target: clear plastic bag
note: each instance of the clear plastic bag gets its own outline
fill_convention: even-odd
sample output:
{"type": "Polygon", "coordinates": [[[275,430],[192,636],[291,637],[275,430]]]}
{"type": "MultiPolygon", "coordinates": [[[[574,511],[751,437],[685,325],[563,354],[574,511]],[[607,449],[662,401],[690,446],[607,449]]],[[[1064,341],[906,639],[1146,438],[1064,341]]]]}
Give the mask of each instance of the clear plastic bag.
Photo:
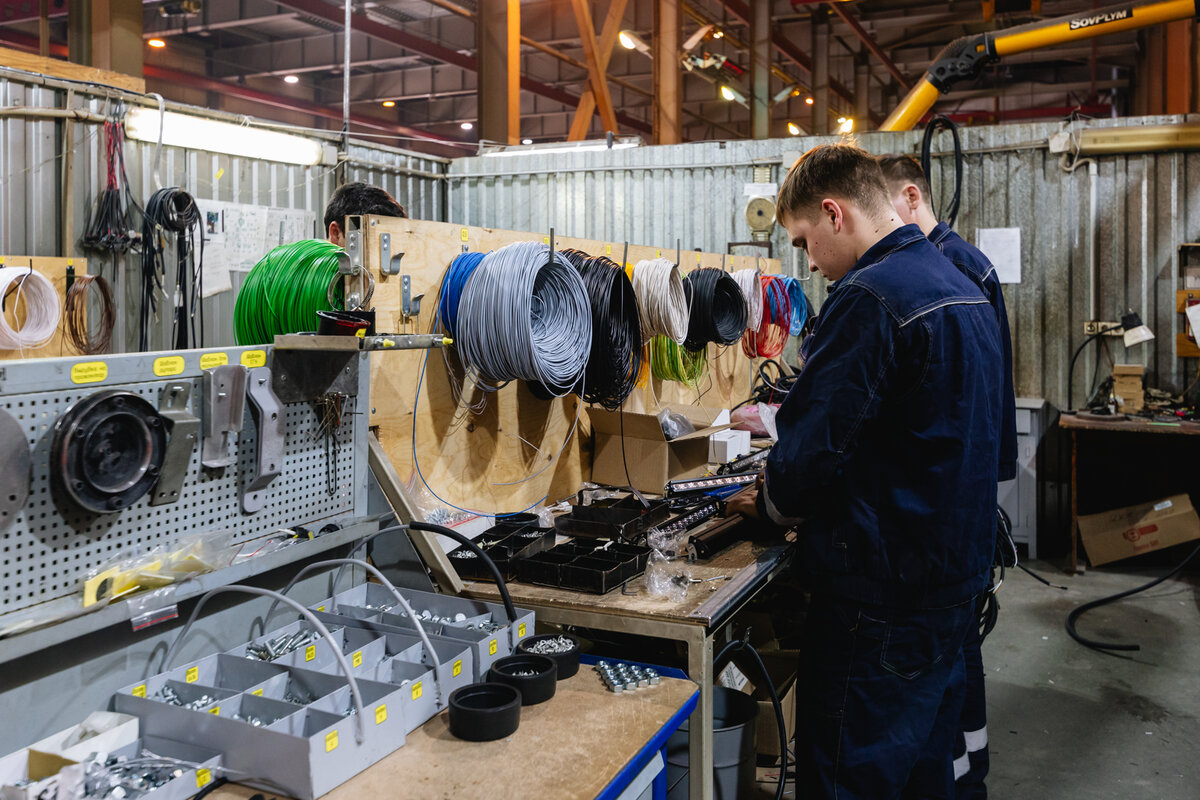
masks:
{"type": "Polygon", "coordinates": [[[436,498],[429,490],[415,469],[406,482],[406,488],[408,496],[415,508],[426,522],[447,527],[453,527],[468,520],[476,518],[478,515],[447,505],[436,498]]]}
{"type": "Polygon", "coordinates": [[[657,417],[665,437],[669,441],[697,430],[692,422],[680,413],[667,409],[663,409],[658,413],[657,417]]]}
{"type": "Polygon", "coordinates": [[[688,584],[687,579],[691,576],[686,561],[687,539],[686,533],[665,533],[654,531],[647,536],[647,543],[652,549],[648,562],[645,578],[645,584],[650,595],[665,598],[673,602],[680,602],[686,598],[688,584]]]}

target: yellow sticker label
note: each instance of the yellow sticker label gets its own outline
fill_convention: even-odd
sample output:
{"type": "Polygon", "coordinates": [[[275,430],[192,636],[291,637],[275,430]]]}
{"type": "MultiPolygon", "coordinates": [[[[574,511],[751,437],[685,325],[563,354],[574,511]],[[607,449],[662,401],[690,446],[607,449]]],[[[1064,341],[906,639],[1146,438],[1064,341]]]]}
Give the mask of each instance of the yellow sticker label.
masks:
{"type": "Polygon", "coordinates": [[[156,376],[163,377],[177,375],[183,372],[185,364],[183,357],[179,356],[163,356],[155,359],[153,363],[153,371],[156,376]]]}
{"type": "Polygon", "coordinates": [[[520,623],[518,627],[518,637],[521,638],[525,637],[526,633],[526,623],[520,623]]]}
{"type": "Polygon", "coordinates": [[[411,692],[412,700],[416,701],[423,695],[423,681],[418,681],[413,684],[411,692]]]}
{"type": "Polygon", "coordinates": [[[452,676],[455,677],[459,676],[462,670],[462,659],[455,661],[453,665],[452,672],[452,676]]]}
{"type": "Polygon", "coordinates": [[[353,654],[352,661],[352,665],[356,668],[361,666],[362,662],[362,655],[361,651],[358,651],[353,654]]]}
{"type": "Polygon", "coordinates": [[[338,732],[335,730],[326,734],[325,741],[325,746],[326,752],[330,752],[334,750],[338,747],[338,732]]]}
{"type": "Polygon", "coordinates": [[[469,239],[469,232],[468,228],[463,227],[460,231],[460,237],[462,242],[467,242],[469,239]]]}
{"type": "Polygon", "coordinates": [[[305,662],[311,661],[315,659],[316,651],[315,645],[311,645],[306,648],[305,653],[305,662]]]}
{"type": "Polygon", "coordinates": [[[379,725],[387,720],[387,709],[386,704],[381,704],[375,708],[375,724],[379,725]]]}
{"type": "Polygon", "coordinates": [[[264,691],[261,687],[252,691],[251,694],[255,696],[262,697],[264,693],[264,691]]]}
{"type": "Polygon", "coordinates": [[[215,706],[207,711],[209,714],[220,716],[220,706],[215,706]]]}
{"type": "Polygon", "coordinates": [[[199,677],[199,671],[198,666],[194,666],[187,669],[185,676],[186,683],[195,683],[199,677]]]}
{"type": "Polygon", "coordinates": [[[610,244],[606,244],[606,255],[612,256],[612,245],[610,244]]]}
{"type": "Polygon", "coordinates": [[[204,768],[199,768],[196,773],[196,779],[197,787],[202,788],[212,781],[211,770],[204,768]]]}
{"type": "Polygon", "coordinates": [[[550,240],[549,236],[543,236],[542,238],[543,244],[549,245],[550,241],[550,240]]]}
{"type": "Polygon", "coordinates": [[[696,261],[698,265],[701,264],[701,254],[698,252],[696,255],[696,261]]]}
{"type": "Polygon", "coordinates": [[[322,612],[326,611],[326,606],[322,605],[317,607],[317,611],[322,612]]]}
{"type": "Polygon", "coordinates": [[[134,687],[131,692],[132,696],[144,698],[147,696],[147,688],[145,684],[141,684],[134,687]]]}
{"type": "Polygon", "coordinates": [[[250,368],[263,367],[266,362],[266,352],[263,350],[251,350],[242,352],[240,359],[241,365],[250,368]]]}
{"type": "Polygon", "coordinates": [[[661,257],[661,249],[656,249],[656,257],[661,257]]]}
{"type": "Polygon", "coordinates": [[[201,369],[208,369],[228,364],[228,354],[224,352],[212,352],[202,354],[199,363],[201,369]]]}
{"type": "Polygon", "coordinates": [[[102,381],[108,376],[108,371],[107,364],[102,361],[94,361],[80,363],[73,365],[71,369],[71,381],[76,384],[83,384],[94,383],[102,381]]]}
{"type": "Polygon", "coordinates": [[[498,650],[498,641],[494,638],[489,644],[489,655],[495,655],[498,650]]]}

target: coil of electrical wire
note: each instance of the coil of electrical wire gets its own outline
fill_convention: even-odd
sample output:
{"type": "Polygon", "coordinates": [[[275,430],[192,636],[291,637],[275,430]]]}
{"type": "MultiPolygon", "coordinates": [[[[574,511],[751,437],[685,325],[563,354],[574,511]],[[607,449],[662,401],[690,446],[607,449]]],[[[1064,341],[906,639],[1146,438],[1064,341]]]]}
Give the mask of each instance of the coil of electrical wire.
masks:
{"type": "Polygon", "coordinates": [[[665,258],[639,261],[633,268],[631,279],[638,305],[643,337],[648,340],[656,335],[665,335],[678,344],[683,344],[687,336],[689,323],[689,305],[678,265],[665,258]]]}
{"type": "Polygon", "coordinates": [[[334,298],[341,304],[342,285],[340,281],[335,281],[338,271],[338,255],[343,249],[324,240],[303,240],[271,249],[251,270],[237,296],[234,313],[235,336],[239,345],[270,344],[276,335],[316,330],[317,321],[316,312],[320,310],[335,310],[328,301],[329,287],[334,284],[334,298]]]}
{"type": "Polygon", "coordinates": [[[737,342],[747,328],[747,306],[743,292],[735,280],[722,270],[714,268],[700,268],[688,274],[683,283],[690,310],[688,332],[683,347],[693,352],[702,350],[710,342],[726,345],[737,342]]]}
{"type": "Polygon", "coordinates": [[[783,276],[791,309],[791,314],[789,326],[789,334],[793,336],[800,335],[808,319],[809,313],[809,304],[802,288],[800,281],[791,276],[783,276]]]}
{"type": "Polygon", "coordinates": [[[760,280],[765,301],[760,324],[747,330],[742,339],[742,351],[750,358],[760,357],[775,358],[781,354],[787,342],[792,320],[792,310],[785,280],[781,276],[763,275],[760,280]]]}
{"type": "Polygon", "coordinates": [[[158,310],[158,296],[173,298],[171,347],[182,349],[203,345],[203,316],[199,313],[202,291],[203,232],[200,228],[200,212],[192,196],[179,187],[168,187],[155,192],[146,204],[142,235],[142,298],[140,316],[139,349],[145,352],[149,347],[149,332],[151,320],[158,310]],[[164,295],[163,282],[166,273],[164,255],[166,235],[174,235],[175,274],[177,286],[164,295]],[[195,246],[199,232],[199,251],[195,246]]]}
{"type": "Polygon", "coordinates": [[[765,303],[763,293],[764,288],[761,282],[761,272],[756,269],[744,269],[733,273],[732,276],[741,290],[746,303],[747,317],[747,329],[752,330],[758,328],[761,323],[765,303]]]}
{"type": "Polygon", "coordinates": [[[63,317],[64,330],[67,339],[79,354],[88,355],[110,352],[116,314],[113,294],[110,283],[101,275],[81,275],[76,278],[66,293],[63,317]],[[94,335],[87,319],[88,293],[94,288],[99,310],[99,318],[94,335]]]}
{"type": "Polygon", "coordinates": [[[439,301],[438,315],[444,329],[453,338],[457,338],[457,315],[462,290],[471,275],[483,260],[485,253],[467,252],[459,255],[452,261],[443,280],[439,301]]]}
{"type": "Polygon", "coordinates": [[[659,335],[653,338],[650,345],[651,357],[651,368],[654,376],[662,380],[670,380],[696,386],[707,370],[707,345],[694,351],[678,345],[667,337],[659,335]]]}
{"type": "Polygon", "coordinates": [[[591,309],[583,280],[565,256],[538,242],[513,243],[486,255],[465,282],[458,300],[455,343],[478,388],[492,392],[508,381],[516,379],[539,383],[560,396],[570,391],[583,376],[591,347],[592,329],[591,309]]]}
{"type": "Polygon", "coordinates": [[[591,303],[592,325],[591,347],[583,382],[576,387],[585,402],[596,403],[611,411],[618,410],[637,384],[643,361],[643,343],[638,304],[633,287],[624,270],[615,262],[604,256],[590,257],[576,251],[563,253],[578,270],[591,303]]]}
{"type": "Polygon", "coordinates": [[[12,317],[21,324],[15,328],[9,323],[5,314],[0,313],[0,350],[19,350],[42,347],[52,338],[57,329],[60,317],[60,305],[57,292],[48,278],[31,268],[0,268],[0,298],[7,300],[12,290],[12,317]],[[17,287],[12,288],[14,281],[17,287]]]}

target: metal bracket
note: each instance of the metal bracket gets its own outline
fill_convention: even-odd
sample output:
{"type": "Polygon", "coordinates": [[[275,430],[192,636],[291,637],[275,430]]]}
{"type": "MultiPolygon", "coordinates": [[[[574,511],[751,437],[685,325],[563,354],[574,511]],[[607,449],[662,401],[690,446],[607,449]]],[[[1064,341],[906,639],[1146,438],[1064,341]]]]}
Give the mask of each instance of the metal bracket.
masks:
{"type": "Polygon", "coordinates": [[[409,321],[411,318],[419,316],[421,301],[424,295],[419,295],[414,298],[411,295],[411,275],[405,274],[401,278],[402,310],[403,318],[405,322],[409,321]]]}
{"type": "Polygon", "coordinates": [[[192,453],[200,434],[201,419],[188,411],[188,405],[193,385],[191,381],[169,382],[164,388],[158,407],[159,413],[165,421],[168,438],[160,475],[152,491],[150,502],[152,506],[178,502],[182,485],[187,475],[192,453]]]}
{"type": "Polygon", "coordinates": [[[283,406],[271,386],[271,368],[263,366],[250,369],[248,377],[247,395],[257,430],[257,456],[254,473],[243,494],[242,506],[244,513],[253,514],[264,508],[266,500],[264,490],[282,471],[285,436],[285,422],[283,406]]]}
{"type": "Polygon", "coordinates": [[[380,271],[382,276],[386,276],[399,274],[400,270],[401,262],[405,254],[404,252],[397,253],[393,256],[391,250],[391,237],[390,233],[380,233],[380,271]]]}
{"type": "Polygon", "coordinates": [[[206,467],[214,468],[232,465],[237,461],[237,453],[231,453],[229,447],[229,434],[240,432],[243,425],[248,369],[240,365],[223,365],[204,370],[203,383],[204,439],[202,449],[202,464],[206,467]]]}

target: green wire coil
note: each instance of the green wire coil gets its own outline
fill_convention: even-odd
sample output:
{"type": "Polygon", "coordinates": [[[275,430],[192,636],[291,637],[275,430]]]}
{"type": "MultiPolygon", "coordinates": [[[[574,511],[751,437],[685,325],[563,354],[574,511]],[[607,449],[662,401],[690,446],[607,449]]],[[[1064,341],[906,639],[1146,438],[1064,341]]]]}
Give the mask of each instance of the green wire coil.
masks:
{"type": "MultiPolygon", "coordinates": [[[[328,290],[338,272],[338,255],[343,249],[327,241],[310,239],[276,247],[264,256],[251,270],[237,296],[234,313],[235,335],[238,345],[271,344],[277,335],[317,330],[316,311],[335,310],[329,305],[328,290]]],[[[333,294],[339,305],[344,305],[342,286],[340,280],[333,294]]]]}
{"type": "Polygon", "coordinates": [[[651,341],[651,366],[654,376],[662,380],[671,380],[695,386],[707,371],[707,347],[698,351],[691,351],[678,345],[668,337],[657,334],[651,341]]]}

